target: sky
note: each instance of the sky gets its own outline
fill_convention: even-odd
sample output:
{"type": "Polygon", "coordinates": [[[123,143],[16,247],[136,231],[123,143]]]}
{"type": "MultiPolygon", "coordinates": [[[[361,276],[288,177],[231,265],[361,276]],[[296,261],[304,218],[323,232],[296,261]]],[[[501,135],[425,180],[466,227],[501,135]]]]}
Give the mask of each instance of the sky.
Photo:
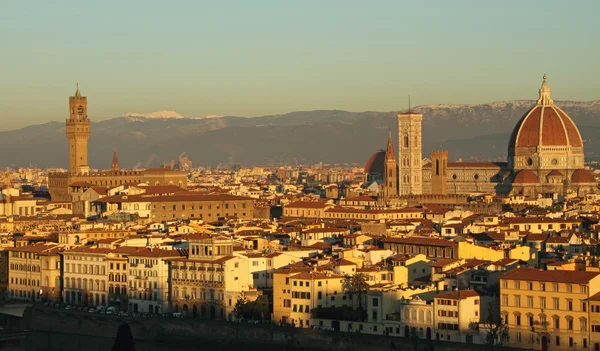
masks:
{"type": "Polygon", "coordinates": [[[113,118],[132,112],[146,113],[169,109],[187,117],[215,115],[258,116],[305,110],[336,109],[352,111],[393,111],[406,109],[409,93],[413,106],[425,104],[472,104],[518,99],[536,99],[542,76],[546,72],[554,100],[599,100],[597,83],[600,79],[600,33],[600,1],[375,1],[354,0],[253,1],[154,1],[120,0],[84,1],[0,0],[0,130],[8,130],[51,121],[63,121],[68,115],[68,96],[73,95],[77,81],[83,95],[88,96],[88,113],[92,121],[113,118]]]}

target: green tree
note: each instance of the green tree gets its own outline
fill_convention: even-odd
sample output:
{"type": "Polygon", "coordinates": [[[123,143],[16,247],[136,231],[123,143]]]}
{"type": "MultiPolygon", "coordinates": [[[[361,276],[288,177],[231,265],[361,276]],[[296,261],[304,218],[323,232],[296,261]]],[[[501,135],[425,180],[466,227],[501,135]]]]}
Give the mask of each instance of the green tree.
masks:
{"type": "Polygon", "coordinates": [[[409,331],[409,333],[408,337],[413,347],[414,351],[418,351],[419,350],[419,346],[421,341],[418,331],[416,327],[411,327],[409,331]]]}
{"type": "Polygon", "coordinates": [[[484,324],[484,327],[487,331],[485,342],[487,350],[494,350],[497,346],[501,347],[509,338],[509,329],[507,325],[505,325],[499,313],[498,314],[499,309],[490,302],[488,305],[488,314],[487,319],[484,324]]]}
{"type": "Polygon", "coordinates": [[[346,281],[344,285],[344,289],[348,292],[353,293],[357,293],[358,295],[359,309],[362,309],[362,297],[363,293],[367,292],[369,287],[366,276],[361,273],[357,273],[353,275],[346,277],[346,281]]]}
{"type": "Polygon", "coordinates": [[[111,350],[114,351],[135,351],[135,342],[129,325],[125,323],[119,326],[115,340],[111,350]]]}
{"type": "Polygon", "coordinates": [[[244,316],[244,312],[247,301],[247,300],[243,291],[242,293],[241,291],[240,296],[236,302],[236,303],[233,310],[233,315],[239,320],[244,316]]]}

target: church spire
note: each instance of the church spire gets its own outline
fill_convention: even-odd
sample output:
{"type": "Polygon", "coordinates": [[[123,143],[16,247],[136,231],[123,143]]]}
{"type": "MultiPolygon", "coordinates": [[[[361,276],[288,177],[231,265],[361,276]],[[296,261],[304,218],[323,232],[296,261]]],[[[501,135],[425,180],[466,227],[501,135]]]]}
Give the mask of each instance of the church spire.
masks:
{"type": "Polygon", "coordinates": [[[389,130],[388,140],[387,145],[387,147],[385,155],[385,160],[388,161],[396,161],[396,160],[393,143],[392,134],[391,130],[389,130]]]}
{"type": "Polygon", "coordinates": [[[546,80],[547,78],[545,73],[543,77],[543,82],[539,90],[539,98],[537,102],[538,105],[553,105],[553,101],[550,95],[550,89],[547,84],[546,80]]]}
{"type": "Polygon", "coordinates": [[[76,84],[76,90],[75,97],[81,97],[80,91],[79,88],[78,81],[76,84]]]}
{"type": "Polygon", "coordinates": [[[118,171],[120,170],[118,158],[116,150],[114,150],[114,152],[112,162],[112,171],[118,171]]]}

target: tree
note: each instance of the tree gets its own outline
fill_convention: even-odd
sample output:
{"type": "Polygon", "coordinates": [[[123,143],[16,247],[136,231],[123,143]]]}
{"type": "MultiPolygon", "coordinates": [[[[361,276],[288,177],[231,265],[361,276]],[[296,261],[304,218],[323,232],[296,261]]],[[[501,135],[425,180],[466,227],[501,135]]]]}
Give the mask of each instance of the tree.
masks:
{"type": "Polygon", "coordinates": [[[505,325],[501,317],[497,312],[497,308],[490,302],[488,305],[488,314],[486,322],[485,321],[484,326],[487,331],[485,342],[487,350],[493,350],[497,346],[503,346],[503,343],[509,339],[509,329],[507,325],[505,325]]]}
{"type": "Polygon", "coordinates": [[[411,327],[409,333],[408,337],[413,347],[414,351],[418,351],[421,339],[420,338],[419,333],[416,327],[411,327]]]}
{"type": "Polygon", "coordinates": [[[134,338],[131,332],[130,326],[126,323],[119,326],[112,349],[112,351],[135,351],[135,343],[134,338]]]}
{"type": "Polygon", "coordinates": [[[357,273],[353,275],[346,277],[346,281],[343,287],[348,291],[352,293],[357,293],[359,301],[359,309],[362,309],[362,294],[368,290],[369,286],[367,283],[367,279],[365,275],[361,273],[357,273]]]}
{"type": "Polygon", "coordinates": [[[239,299],[237,300],[233,310],[233,315],[237,318],[235,319],[239,320],[243,317],[244,313],[245,306],[247,302],[244,292],[241,292],[240,295],[239,299]]]}

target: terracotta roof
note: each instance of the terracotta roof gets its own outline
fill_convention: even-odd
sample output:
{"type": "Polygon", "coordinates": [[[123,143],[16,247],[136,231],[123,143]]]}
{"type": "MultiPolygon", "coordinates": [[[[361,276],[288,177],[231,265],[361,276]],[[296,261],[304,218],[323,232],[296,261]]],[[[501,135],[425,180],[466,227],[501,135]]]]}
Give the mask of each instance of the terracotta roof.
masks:
{"type": "Polygon", "coordinates": [[[540,282],[555,282],[579,284],[583,284],[588,282],[600,274],[600,272],[570,271],[566,275],[564,271],[559,271],[553,270],[549,271],[532,268],[519,268],[506,272],[499,277],[500,279],[515,280],[542,281],[540,282]]]}
{"type": "Polygon", "coordinates": [[[342,200],[345,201],[352,201],[357,202],[355,201],[368,202],[375,202],[377,201],[375,197],[371,196],[363,195],[361,196],[349,197],[345,199],[342,200]]]}
{"type": "Polygon", "coordinates": [[[184,193],[177,193],[173,195],[147,195],[143,194],[139,195],[116,195],[103,198],[96,200],[99,202],[113,203],[134,202],[188,202],[211,201],[228,201],[251,200],[255,200],[249,197],[245,197],[226,194],[222,194],[216,195],[191,192],[186,192],[184,193]]]}
{"type": "Polygon", "coordinates": [[[443,239],[430,238],[426,237],[407,237],[405,238],[384,238],[381,242],[388,243],[406,244],[413,245],[433,246],[450,247],[455,247],[459,245],[455,242],[443,239]]]}
{"type": "Polygon", "coordinates": [[[518,122],[513,130],[509,143],[509,149],[521,147],[552,146],[563,146],[582,147],[582,140],[578,130],[570,117],[555,105],[536,105],[524,115],[524,117],[518,122]]]}
{"type": "Polygon", "coordinates": [[[584,169],[578,169],[572,174],[571,178],[571,182],[574,183],[596,183],[596,181],[594,177],[591,173],[584,169]]]}
{"type": "Polygon", "coordinates": [[[588,297],[588,301],[600,301],[600,292],[599,292],[595,294],[589,298],[588,297]]]}
{"type": "Polygon", "coordinates": [[[442,267],[453,264],[460,261],[460,260],[447,258],[448,259],[440,259],[429,264],[430,267],[442,267]]]}
{"type": "Polygon", "coordinates": [[[434,296],[434,298],[439,299],[447,299],[460,300],[465,299],[471,297],[478,297],[480,296],[476,291],[472,290],[459,290],[457,291],[449,292],[445,293],[441,293],[434,296]]]}
{"type": "Polygon", "coordinates": [[[386,152],[383,150],[379,150],[370,157],[365,165],[364,169],[364,173],[371,174],[385,174],[385,156],[386,152]]]}
{"type": "Polygon", "coordinates": [[[298,201],[287,204],[283,207],[290,208],[303,208],[320,209],[324,208],[328,205],[325,202],[321,201],[310,202],[308,201],[298,201]]]}
{"type": "Polygon", "coordinates": [[[553,170],[546,175],[548,176],[558,176],[562,177],[564,176],[560,171],[556,170],[553,170]]]}
{"type": "Polygon", "coordinates": [[[513,181],[513,184],[535,184],[539,183],[539,179],[538,178],[533,172],[529,170],[523,169],[518,172],[515,177],[513,181]]]}

